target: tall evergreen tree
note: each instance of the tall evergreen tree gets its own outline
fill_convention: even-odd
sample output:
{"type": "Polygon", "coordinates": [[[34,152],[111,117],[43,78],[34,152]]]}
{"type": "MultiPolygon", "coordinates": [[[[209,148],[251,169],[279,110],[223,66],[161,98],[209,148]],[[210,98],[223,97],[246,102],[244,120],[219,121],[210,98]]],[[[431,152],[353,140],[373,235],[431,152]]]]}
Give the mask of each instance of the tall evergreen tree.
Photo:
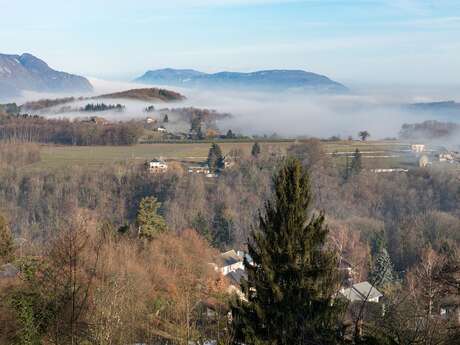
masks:
{"type": "Polygon", "coordinates": [[[212,242],[212,235],[210,230],[208,221],[204,215],[200,212],[198,212],[198,213],[192,222],[192,228],[196,230],[203,237],[210,242],[212,242]]]}
{"type": "Polygon", "coordinates": [[[339,333],[339,320],[343,304],[334,298],[339,286],[337,270],[337,260],[335,254],[326,248],[328,229],[324,223],[325,219],[324,214],[310,215],[308,211],[311,201],[311,194],[308,175],[298,160],[289,160],[274,179],[274,201],[266,201],[264,213],[260,217],[258,230],[253,229],[248,247],[253,263],[245,262],[245,268],[249,277],[243,283],[243,291],[247,300],[238,300],[232,305],[233,329],[236,342],[252,345],[336,344],[339,333]]]}
{"type": "Polygon", "coordinates": [[[213,143],[210,149],[208,154],[208,158],[207,162],[210,169],[213,173],[217,172],[223,168],[224,166],[224,158],[221,149],[219,145],[215,143],[213,143]]]}
{"type": "Polygon", "coordinates": [[[373,269],[371,273],[371,279],[374,284],[379,287],[382,287],[395,281],[395,274],[392,262],[390,257],[385,247],[381,247],[381,248],[376,257],[374,262],[373,269]]]}
{"type": "Polygon", "coordinates": [[[230,128],[227,132],[226,137],[228,139],[234,139],[236,136],[232,131],[230,128]]]}
{"type": "Polygon", "coordinates": [[[261,148],[258,142],[255,142],[252,147],[251,151],[251,155],[255,158],[256,158],[260,155],[261,151],[261,148]]]}
{"type": "Polygon", "coordinates": [[[167,227],[164,218],[157,212],[161,205],[155,197],[146,197],[141,200],[139,206],[136,220],[136,224],[138,228],[139,237],[143,238],[152,239],[157,235],[166,231],[167,227]]]}
{"type": "Polygon", "coordinates": [[[5,218],[0,214],[0,265],[7,263],[13,258],[14,248],[14,242],[12,234],[5,218]]]}
{"type": "Polygon", "coordinates": [[[165,114],[163,121],[164,123],[168,123],[169,122],[169,118],[167,114],[165,114]]]}
{"type": "Polygon", "coordinates": [[[234,224],[232,219],[226,214],[226,210],[224,204],[218,204],[215,210],[215,214],[213,220],[213,229],[214,227],[213,236],[213,244],[217,247],[224,249],[226,248],[234,242],[234,224]]]}
{"type": "Polygon", "coordinates": [[[193,117],[191,121],[191,130],[192,132],[196,132],[201,131],[202,123],[201,119],[198,117],[193,117]]]}
{"type": "Polygon", "coordinates": [[[351,174],[358,174],[361,172],[362,168],[362,155],[358,148],[357,148],[354,153],[352,160],[351,159],[350,170],[351,174]]]}

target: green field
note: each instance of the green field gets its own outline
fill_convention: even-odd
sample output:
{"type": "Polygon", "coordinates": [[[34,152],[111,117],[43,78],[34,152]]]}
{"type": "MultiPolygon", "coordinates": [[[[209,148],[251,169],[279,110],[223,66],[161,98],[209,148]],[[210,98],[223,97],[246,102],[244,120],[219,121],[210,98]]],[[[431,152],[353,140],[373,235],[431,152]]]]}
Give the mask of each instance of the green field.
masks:
{"type": "MultiPolygon", "coordinates": [[[[210,143],[159,143],[157,144],[141,144],[130,146],[65,146],[45,145],[41,146],[41,161],[27,167],[27,169],[38,170],[77,166],[88,168],[97,168],[109,164],[128,160],[138,162],[143,162],[149,159],[161,157],[166,160],[172,160],[189,164],[203,162],[207,157],[210,143]]],[[[357,148],[362,152],[364,161],[372,166],[383,167],[407,166],[403,159],[395,157],[386,157],[396,151],[409,148],[406,144],[395,142],[372,141],[363,143],[356,141],[338,141],[336,142],[324,142],[324,149],[330,154],[336,153],[343,156],[334,157],[340,164],[344,163],[346,152],[352,152],[357,148]]],[[[225,155],[233,149],[240,149],[248,156],[252,146],[252,142],[223,142],[219,143],[225,155]]],[[[261,142],[262,151],[274,150],[284,152],[293,142],[275,142],[261,142]]]]}
{"type": "MultiPolygon", "coordinates": [[[[142,144],[130,146],[63,146],[43,145],[41,148],[41,162],[28,166],[31,169],[37,169],[56,168],[72,166],[99,167],[102,165],[129,160],[143,162],[149,159],[157,158],[161,157],[166,160],[172,160],[187,163],[197,163],[206,160],[211,143],[185,143],[183,144],[142,144]]],[[[219,143],[225,155],[233,149],[239,149],[249,155],[252,147],[252,143],[232,143],[219,143]]],[[[271,147],[284,150],[293,143],[286,142],[280,142],[278,143],[262,143],[261,145],[263,150],[267,150],[271,147]]]]}

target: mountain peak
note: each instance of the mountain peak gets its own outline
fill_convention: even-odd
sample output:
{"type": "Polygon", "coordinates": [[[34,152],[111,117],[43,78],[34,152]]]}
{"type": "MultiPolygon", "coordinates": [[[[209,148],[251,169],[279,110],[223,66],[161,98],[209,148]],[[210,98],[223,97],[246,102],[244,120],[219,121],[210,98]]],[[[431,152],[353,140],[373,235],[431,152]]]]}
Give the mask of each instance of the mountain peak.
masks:
{"type": "Polygon", "coordinates": [[[32,69],[46,71],[44,70],[50,69],[50,68],[47,63],[31,54],[27,53],[23,53],[19,58],[20,63],[25,67],[32,69]]]}
{"type": "Polygon", "coordinates": [[[16,55],[0,54],[0,97],[7,97],[19,95],[23,91],[27,90],[41,92],[89,92],[93,90],[92,86],[86,78],[79,76],[57,71],[49,67],[46,62],[29,53],[25,53],[21,55],[16,55]]]}

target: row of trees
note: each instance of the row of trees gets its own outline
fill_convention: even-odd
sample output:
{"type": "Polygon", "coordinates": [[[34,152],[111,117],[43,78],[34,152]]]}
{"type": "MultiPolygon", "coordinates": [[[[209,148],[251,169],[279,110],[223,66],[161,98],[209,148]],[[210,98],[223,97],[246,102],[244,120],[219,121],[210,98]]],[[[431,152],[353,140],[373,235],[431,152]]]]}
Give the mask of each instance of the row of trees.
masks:
{"type": "Polygon", "coordinates": [[[69,145],[129,145],[137,143],[143,132],[142,128],[137,122],[124,122],[104,124],[100,124],[77,121],[72,121],[61,119],[46,119],[39,117],[21,117],[12,116],[0,118],[0,140],[12,142],[24,142],[51,143],[69,145]]]}
{"type": "Polygon", "coordinates": [[[119,111],[119,112],[124,111],[125,107],[124,105],[118,104],[111,104],[99,103],[95,104],[89,103],[80,109],[80,111],[89,112],[99,112],[106,111],[110,110],[119,111]]]}
{"type": "Polygon", "coordinates": [[[421,123],[405,124],[402,125],[399,135],[402,139],[421,140],[429,140],[444,139],[458,134],[460,127],[458,124],[449,122],[443,122],[432,120],[428,121],[425,121],[421,123]]]}

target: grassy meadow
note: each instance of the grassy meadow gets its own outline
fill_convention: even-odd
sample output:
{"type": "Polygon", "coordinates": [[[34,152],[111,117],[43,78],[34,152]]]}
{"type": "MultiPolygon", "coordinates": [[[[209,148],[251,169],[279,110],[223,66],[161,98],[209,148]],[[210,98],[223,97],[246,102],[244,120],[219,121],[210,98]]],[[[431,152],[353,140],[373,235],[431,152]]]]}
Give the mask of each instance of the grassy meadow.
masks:
{"type": "MultiPolygon", "coordinates": [[[[207,143],[159,143],[155,144],[141,144],[130,146],[69,146],[41,145],[41,161],[26,167],[26,169],[39,170],[55,169],[76,166],[87,168],[96,168],[117,162],[130,160],[134,162],[141,163],[147,160],[160,157],[169,161],[176,161],[186,164],[194,164],[205,161],[211,144],[207,143]]],[[[400,157],[402,151],[409,150],[408,144],[392,141],[371,141],[367,142],[351,141],[336,141],[332,142],[326,141],[324,145],[325,151],[334,157],[340,165],[345,164],[346,156],[351,154],[357,148],[362,152],[363,160],[365,167],[385,168],[406,167],[413,162],[406,162],[408,158],[400,157]]],[[[249,155],[252,147],[253,142],[220,142],[223,153],[226,154],[235,149],[241,150],[245,155],[249,155]]],[[[287,148],[295,142],[261,142],[262,151],[286,152],[287,148]]]]}

